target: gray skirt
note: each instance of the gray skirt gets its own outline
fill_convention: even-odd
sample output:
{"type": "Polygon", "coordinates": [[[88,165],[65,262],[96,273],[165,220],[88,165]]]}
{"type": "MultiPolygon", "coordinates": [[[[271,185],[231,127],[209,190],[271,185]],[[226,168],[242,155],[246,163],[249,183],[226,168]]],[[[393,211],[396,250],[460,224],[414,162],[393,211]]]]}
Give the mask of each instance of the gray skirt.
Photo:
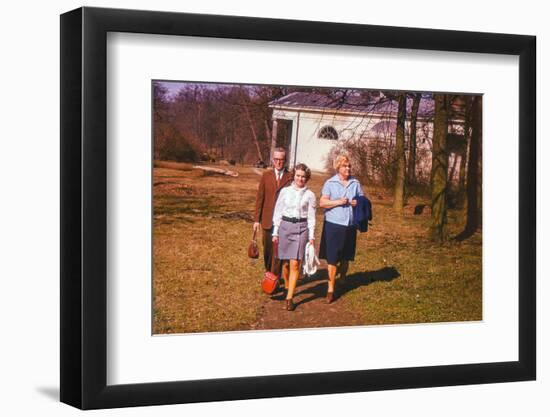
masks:
{"type": "Polygon", "coordinates": [[[305,250],[308,240],[308,231],[307,222],[294,223],[282,220],[279,229],[278,259],[287,260],[294,259],[301,260],[304,258],[305,250]]]}

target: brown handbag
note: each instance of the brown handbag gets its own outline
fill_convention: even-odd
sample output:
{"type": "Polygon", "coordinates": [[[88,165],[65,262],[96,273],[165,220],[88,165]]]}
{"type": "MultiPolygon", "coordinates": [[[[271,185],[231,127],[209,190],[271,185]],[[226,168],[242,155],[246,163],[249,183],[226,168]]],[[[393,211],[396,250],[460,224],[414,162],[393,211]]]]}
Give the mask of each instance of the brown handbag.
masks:
{"type": "Polygon", "coordinates": [[[272,272],[274,269],[274,265],[276,261],[278,245],[273,242],[272,257],[271,270],[265,272],[261,284],[262,289],[264,293],[270,295],[274,293],[278,286],[278,276],[272,272]]]}
{"type": "Polygon", "coordinates": [[[257,259],[259,256],[259,251],[258,246],[256,242],[256,230],[254,230],[253,235],[252,241],[250,243],[248,247],[248,257],[253,259],[257,259]]]}

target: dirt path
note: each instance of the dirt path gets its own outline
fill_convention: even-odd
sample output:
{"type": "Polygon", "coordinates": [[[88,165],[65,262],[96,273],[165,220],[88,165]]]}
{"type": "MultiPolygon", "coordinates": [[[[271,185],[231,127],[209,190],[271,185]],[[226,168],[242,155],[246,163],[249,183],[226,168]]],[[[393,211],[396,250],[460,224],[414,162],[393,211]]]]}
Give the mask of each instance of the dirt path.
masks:
{"type": "Polygon", "coordinates": [[[321,269],[314,276],[305,278],[298,281],[294,299],[297,308],[291,312],[285,310],[284,292],[280,292],[270,297],[266,295],[266,299],[260,311],[258,321],[253,328],[258,330],[271,329],[305,328],[326,327],[328,322],[330,327],[361,325],[361,319],[345,307],[345,293],[336,289],[337,300],[330,304],[325,303],[327,287],[326,269],[321,269]]]}

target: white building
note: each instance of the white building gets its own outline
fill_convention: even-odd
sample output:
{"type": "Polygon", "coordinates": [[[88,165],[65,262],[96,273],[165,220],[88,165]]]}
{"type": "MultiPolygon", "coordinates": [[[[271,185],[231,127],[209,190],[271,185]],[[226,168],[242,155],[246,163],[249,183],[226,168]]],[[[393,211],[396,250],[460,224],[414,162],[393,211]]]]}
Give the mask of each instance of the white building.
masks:
{"type": "MultiPolygon", "coordinates": [[[[345,94],[341,91],[330,95],[305,92],[294,92],[269,103],[269,107],[273,109],[273,126],[272,149],[277,146],[285,147],[288,153],[290,166],[303,162],[315,171],[327,171],[329,155],[338,142],[353,139],[364,142],[369,160],[376,157],[391,158],[395,144],[396,123],[398,107],[397,101],[389,99],[382,94],[375,96],[357,92],[345,94]]],[[[417,123],[417,172],[421,178],[429,175],[431,167],[431,141],[433,125],[432,121],[434,109],[433,99],[429,97],[422,97],[418,110],[417,123]]],[[[406,150],[408,146],[412,99],[408,99],[405,130],[406,150]]]]}

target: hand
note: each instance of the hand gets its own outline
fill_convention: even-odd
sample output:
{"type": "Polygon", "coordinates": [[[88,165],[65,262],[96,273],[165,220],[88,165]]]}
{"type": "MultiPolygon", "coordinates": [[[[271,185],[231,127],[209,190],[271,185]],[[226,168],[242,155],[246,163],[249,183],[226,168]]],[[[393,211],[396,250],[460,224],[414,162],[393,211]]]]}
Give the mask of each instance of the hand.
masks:
{"type": "Polygon", "coordinates": [[[258,222],[254,222],[253,227],[253,231],[257,233],[259,231],[260,227],[260,223],[258,222]]]}
{"type": "Polygon", "coordinates": [[[314,246],[314,239],[310,239],[309,242],[310,244],[314,246]]]}
{"type": "Polygon", "coordinates": [[[273,236],[272,238],[272,242],[276,244],[278,244],[279,239],[278,236],[273,236]]]}
{"type": "Polygon", "coordinates": [[[356,207],[357,205],[357,200],[355,199],[353,199],[350,204],[351,204],[352,207],[356,207]]]}
{"type": "Polygon", "coordinates": [[[339,198],[340,204],[340,205],[344,206],[348,204],[349,200],[346,198],[341,198],[340,200],[339,198]]]}

